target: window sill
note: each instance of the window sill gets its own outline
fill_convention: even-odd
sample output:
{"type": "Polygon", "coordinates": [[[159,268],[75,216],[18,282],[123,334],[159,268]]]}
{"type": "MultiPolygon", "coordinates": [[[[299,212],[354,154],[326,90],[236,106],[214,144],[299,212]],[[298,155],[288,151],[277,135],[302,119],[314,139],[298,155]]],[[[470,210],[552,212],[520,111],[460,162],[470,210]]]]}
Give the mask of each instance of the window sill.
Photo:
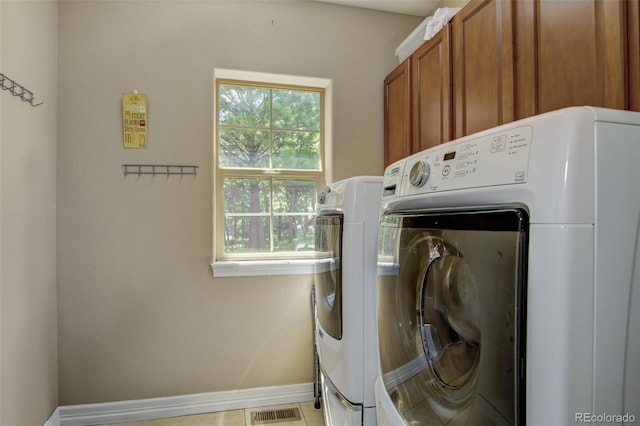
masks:
{"type": "Polygon", "coordinates": [[[311,274],[314,272],[314,265],[319,261],[315,259],[300,259],[298,260],[275,260],[253,261],[225,261],[213,262],[211,266],[214,277],[231,277],[254,276],[296,275],[311,274]]]}

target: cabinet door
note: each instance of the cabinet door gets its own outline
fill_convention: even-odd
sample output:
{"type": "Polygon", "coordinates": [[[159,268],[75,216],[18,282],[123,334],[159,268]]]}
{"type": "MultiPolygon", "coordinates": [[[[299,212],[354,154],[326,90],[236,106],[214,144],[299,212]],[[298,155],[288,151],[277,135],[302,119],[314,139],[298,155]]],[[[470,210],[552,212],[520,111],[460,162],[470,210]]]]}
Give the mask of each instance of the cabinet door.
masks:
{"type": "Polygon", "coordinates": [[[632,0],[627,3],[628,11],[628,70],[627,74],[628,78],[629,110],[640,111],[640,0],[632,0]]]}
{"type": "Polygon", "coordinates": [[[518,79],[516,85],[517,107],[516,118],[521,118],[570,106],[587,105],[621,109],[629,108],[626,71],[628,50],[626,46],[627,6],[632,9],[632,3],[625,0],[605,0],[557,1],[527,0],[514,2],[517,34],[516,41],[517,73],[518,79]]]}
{"type": "Polygon", "coordinates": [[[410,83],[410,59],[407,59],[386,77],[384,83],[384,167],[411,154],[411,140],[410,91],[409,87],[410,83]]]}
{"type": "Polygon", "coordinates": [[[449,47],[450,33],[450,26],[446,26],[441,31],[415,51],[411,57],[411,76],[413,137],[412,152],[418,152],[448,141],[452,139],[451,118],[451,94],[450,87],[451,83],[450,68],[451,56],[449,47]]]}
{"type": "Polygon", "coordinates": [[[454,117],[456,138],[512,121],[514,109],[513,86],[514,81],[513,56],[512,5],[511,1],[490,0],[472,1],[452,19],[452,44],[454,52],[454,61],[453,66],[454,84],[453,88],[455,104],[454,117]]]}

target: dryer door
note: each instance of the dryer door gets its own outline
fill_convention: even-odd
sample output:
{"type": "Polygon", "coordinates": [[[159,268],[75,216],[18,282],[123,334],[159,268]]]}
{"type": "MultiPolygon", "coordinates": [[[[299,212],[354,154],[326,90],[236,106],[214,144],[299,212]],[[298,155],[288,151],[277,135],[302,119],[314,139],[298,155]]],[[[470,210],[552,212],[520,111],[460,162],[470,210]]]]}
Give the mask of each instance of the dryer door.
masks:
{"type": "Polygon", "coordinates": [[[336,339],[342,339],[342,243],[343,223],[344,219],[342,213],[320,214],[316,217],[315,232],[315,250],[321,258],[315,267],[315,284],[317,292],[316,301],[316,306],[318,321],[324,331],[336,339]]]}
{"type": "Polygon", "coordinates": [[[528,219],[523,209],[478,212],[389,214],[382,217],[380,231],[380,263],[378,283],[378,320],[381,370],[384,387],[397,410],[408,424],[441,425],[463,424],[484,425],[501,424],[514,425],[524,418],[524,307],[528,219]]]}

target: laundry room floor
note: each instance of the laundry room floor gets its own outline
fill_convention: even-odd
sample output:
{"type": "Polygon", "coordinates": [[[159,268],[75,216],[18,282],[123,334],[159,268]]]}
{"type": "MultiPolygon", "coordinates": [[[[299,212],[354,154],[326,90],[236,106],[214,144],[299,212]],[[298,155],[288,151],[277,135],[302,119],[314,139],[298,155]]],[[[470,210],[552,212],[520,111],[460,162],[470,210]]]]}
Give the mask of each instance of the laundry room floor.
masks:
{"type": "Polygon", "coordinates": [[[275,406],[251,408],[176,417],[114,424],[105,426],[249,426],[256,425],[291,426],[324,426],[322,410],[314,408],[314,401],[295,404],[288,404],[275,406]],[[256,412],[283,411],[287,411],[294,408],[298,408],[301,419],[293,421],[288,420],[276,421],[271,420],[260,422],[252,422],[252,413],[256,412]]]}

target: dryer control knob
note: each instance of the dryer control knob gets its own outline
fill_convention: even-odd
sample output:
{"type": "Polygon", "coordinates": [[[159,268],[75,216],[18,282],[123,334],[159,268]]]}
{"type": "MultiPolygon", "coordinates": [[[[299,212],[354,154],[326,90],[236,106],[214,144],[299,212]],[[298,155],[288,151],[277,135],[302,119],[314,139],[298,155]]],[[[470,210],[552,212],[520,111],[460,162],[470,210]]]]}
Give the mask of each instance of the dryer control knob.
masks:
{"type": "Polygon", "coordinates": [[[417,161],[412,167],[409,174],[409,180],[411,184],[416,187],[420,187],[424,185],[427,181],[430,175],[430,168],[429,164],[422,161],[417,161]]]}

